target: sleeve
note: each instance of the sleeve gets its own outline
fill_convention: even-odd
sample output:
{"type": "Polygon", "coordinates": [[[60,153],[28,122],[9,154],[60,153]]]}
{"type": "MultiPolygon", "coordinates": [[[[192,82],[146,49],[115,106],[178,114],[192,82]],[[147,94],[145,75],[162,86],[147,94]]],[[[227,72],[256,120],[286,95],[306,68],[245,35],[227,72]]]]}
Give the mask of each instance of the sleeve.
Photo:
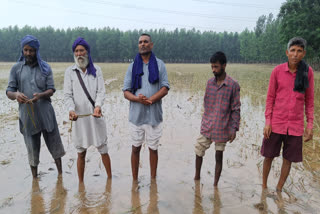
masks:
{"type": "Polygon", "coordinates": [[[168,79],[167,71],[165,65],[161,60],[160,62],[159,75],[160,88],[165,87],[166,87],[169,91],[170,87],[168,79]]]}
{"type": "Polygon", "coordinates": [[[65,71],[64,80],[64,102],[66,109],[68,112],[73,111],[75,111],[75,105],[73,97],[73,93],[72,82],[70,69],[69,68],[65,71]]]}
{"type": "Polygon", "coordinates": [[[271,125],[272,121],[272,118],[273,108],[276,96],[277,83],[276,78],[276,70],[274,69],[271,74],[269,82],[269,84],[266,101],[265,114],[265,125],[271,125]]]}
{"type": "Polygon", "coordinates": [[[124,79],[124,85],[122,90],[123,92],[126,91],[131,91],[132,74],[132,69],[133,63],[131,63],[128,68],[124,79]]]}
{"type": "Polygon", "coordinates": [[[203,104],[204,110],[205,112],[207,105],[206,105],[208,98],[208,93],[210,81],[210,78],[207,82],[204,96],[204,100],[203,104]]]}
{"type": "Polygon", "coordinates": [[[231,116],[232,124],[231,122],[232,128],[232,133],[234,133],[237,131],[239,131],[240,119],[240,109],[241,105],[240,100],[240,87],[238,83],[236,82],[233,87],[232,93],[231,108],[231,116]]]}
{"type": "Polygon", "coordinates": [[[309,86],[306,91],[305,94],[305,112],[307,120],[307,127],[308,129],[312,129],[313,128],[314,114],[314,75],[313,71],[311,67],[309,67],[308,78],[309,82],[309,86]]]}
{"type": "Polygon", "coordinates": [[[16,66],[13,66],[11,69],[9,77],[8,84],[6,91],[6,95],[8,91],[16,92],[18,89],[18,81],[16,69],[16,66]]]}
{"type": "Polygon", "coordinates": [[[51,67],[49,67],[48,75],[46,79],[46,90],[51,89],[55,92],[56,90],[54,86],[53,72],[52,71],[51,67]]]}
{"type": "Polygon", "coordinates": [[[95,103],[95,107],[98,106],[102,107],[102,106],[104,102],[106,90],[105,91],[105,86],[103,77],[101,69],[98,67],[96,67],[97,71],[97,79],[98,77],[97,81],[98,83],[95,103]]]}

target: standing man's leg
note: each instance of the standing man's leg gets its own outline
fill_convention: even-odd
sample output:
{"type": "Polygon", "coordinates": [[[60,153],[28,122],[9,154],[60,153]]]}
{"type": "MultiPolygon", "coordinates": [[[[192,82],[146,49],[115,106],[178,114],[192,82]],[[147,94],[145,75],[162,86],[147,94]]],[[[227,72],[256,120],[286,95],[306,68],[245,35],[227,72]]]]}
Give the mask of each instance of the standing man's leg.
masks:
{"type": "Polygon", "coordinates": [[[283,160],[280,177],[276,188],[277,191],[281,192],[285,182],[290,172],[292,162],[302,162],[303,160],[302,149],[303,151],[303,141],[302,136],[292,136],[287,134],[284,139],[283,142],[284,142],[283,149],[283,160]]]}
{"type": "Polygon", "coordinates": [[[200,179],[202,163],[203,161],[203,156],[205,155],[205,151],[209,148],[212,143],[212,141],[201,134],[200,134],[198,138],[197,139],[195,146],[196,159],[195,160],[195,175],[194,180],[198,180],[200,179]]]}
{"type": "Polygon", "coordinates": [[[103,164],[104,164],[108,177],[108,178],[112,178],[111,163],[110,157],[109,157],[108,153],[104,154],[101,154],[103,164]]]}
{"type": "Polygon", "coordinates": [[[101,146],[97,147],[98,150],[101,155],[102,161],[106,170],[108,177],[108,179],[111,179],[112,177],[111,162],[110,157],[108,153],[108,148],[107,144],[102,144],[101,146]]]}
{"type": "Polygon", "coordinates": [[[274,158],[270,158],[266,157],[264,158],[263,167],[263,181],[262,188],[265,189],[267,188],[267,182],[268,178],[272,163],[274,158]]]}
{"type": "Polygon", "coordinates": [[[216,151],[215,157],[216,163],[215,167],[215,171],[214,186],[216,187],[218,184],[220,177],[223,165],[223,151],[216,151]]]}
{"type": "Polygon", "coordinates": [[[196,154],[195,166],[196,170],[195,168],[195,175],[194,180],[199,180],[200,178],[201,170],[203,159],[203,157],[201,157],[197,155],[196,154]]]}
{"type": "Polygon", "coordinates": [[[132,171],[133,180],[137,180],[138,178],[139,164],[140,154],[141,146],[137,147],[136,147],[132,145],[131,161],[131,165],[132,171]]]}
{"type": "Polygon", "coordinates": [[[267,183],[268,178],[269,174],[272,164],[274,158],[279,156],[280,154],[281,149],[283,140],[284,140],[284,136],[283,135],[271,132],[271,133],[268,139],[266,138],[263,139],[261,150],[261,155],[265,157],[263,162],[262,187],[264,189],[268,188],[267,183]]]}
{"type": "Polygon", "coordinates": [[[149,157],[150,169],[150,173],[151,179],[155,179],[157,174],[158,158],[158,152],[159,142],[162,135],[162,125],[161,123],[155,126],[147,125],[144,126],[146,139],[146,144],[148,145],[149,151],[149,157]]]}
{"type": "Polygon", "coordinates": [[[281,192],[285,182],[286,182],[286,180],[290,172],[291,166],[292,161],[291,163],[290,161],[285,159],[284,157],[283,160],[281,171],[280,177],[276,188],[277,191],[281,192]]]}
{"type": "Polygon", "coordinates": [[[63,146],[59,131],[58,126],[56,123],[53,131],[51,132],[43,131],[43,137],[45,141],[47,147],[55,162],[58,172],[59,175],[62,175],[62,163],[61,156],[62,158],[65,154],[64,146],[63,146]]]}
{"type": "Polygon", "coordinates": [[[58,172],[59,175],[62,175],[62,169],[61,158],[57,158],[56,160],[55,158],[55,162],[58,172]]]}
{"type": "Polygon", "coordinates": [[[156,178],[157,169],[158,161],[158,150],[153,150],[149,148],[149,154],[150,168],[151,178],[154,179],[156,178]]]}
{"type": "Polygon", "coordinates": [[[216,149],[215,157],[216,163],[215,167],[215,171],[214,186],[217,187],[221,174],[223,165],[223,153],[225,149],[226,143],[227,142],[219,142],[215,143],[215,151],[216,149]]]}
{"type": "Polygon", "coordinates": [[[34,135],[23,135],[27,150],[29,163],[33,178],[37,178],[38,172],[39,156],[40,152],[41,140],[40,142],[41,132],[38,133],[34,135]]]}
{"type": "Polygon", "coordinates": [[[83,183],[84,177],[85,164],[86,150],[80,153],[81,152],[78,152],[77,167],[79,182],[80,184],[83,183]]]}

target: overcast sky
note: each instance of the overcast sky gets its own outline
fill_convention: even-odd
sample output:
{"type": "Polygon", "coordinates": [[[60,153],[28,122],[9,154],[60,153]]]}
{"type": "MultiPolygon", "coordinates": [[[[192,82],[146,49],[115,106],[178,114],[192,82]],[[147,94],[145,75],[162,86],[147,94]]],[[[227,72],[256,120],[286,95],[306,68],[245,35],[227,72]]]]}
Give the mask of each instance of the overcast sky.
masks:
{"type": "Polygon", "coordinates": [[[127,0],[0,0],[1,9],[0,18],[0,28],[17,25],[20,27],[27,25],[34,27],[38,27],[51,26],[55,28],[81,27],[96,28],[110,27],[122,30],[145,29],[155,29],[164,28],[168,30],[173,30],[176,28],[184,28],[188,29],[195,28],[202,31],[211,31],[221,32],[225,31],[232,32],[242,32],[246,27],[250,30],[253,30],[259,16],[273,13],[275,17],[279,12],[280,6],[287,0],[260,0],[256,1],[246,0],[157,0],[137,0],[133,1],[127,0]]]}

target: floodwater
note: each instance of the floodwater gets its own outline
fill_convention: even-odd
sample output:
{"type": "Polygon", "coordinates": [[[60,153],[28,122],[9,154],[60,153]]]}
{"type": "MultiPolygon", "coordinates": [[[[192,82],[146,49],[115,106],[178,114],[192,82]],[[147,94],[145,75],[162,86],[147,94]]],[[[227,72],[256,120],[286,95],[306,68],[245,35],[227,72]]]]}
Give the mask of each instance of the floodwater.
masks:
{"type": "MultiPolygon", "coordinates": [[[[199,134],[203,102],[203,91],[197,92],[185,90],[171,90],[163,100],[164,121],[163,126],[163,135],[159,149],[159,159],[157,179],[151,181],[149,169],[149,152],[146,146],[142,148],[140,162],[139,179],[137,183],[132,182],[130,161],[131,147],[128,135],[128,101],[124,99],[120,90],[107,93],[103,112],[107,125],[109,153],[111,158],[113,176],[112,180],[108,180],[99,154],[95,148],[88,149],[86,165],[84,186],[79,186],[76,165],[77,153],[73,146],[69,130],[71,125],[64,110],[61,90],[57,90],[52,99],[65,149],[67,154],[63,158],[63,176],[58,178],[55,165],[44,143],[41,149],[39,171],[40,175],[38,180],[33,180],[27,160],[27,155],[22,136],[18,131],[17,108],[17,103],[6,98],[4,90],[0,92],[0,213],[114,213],[118,214],[133,213],[195,214],[212,213],[320,213],[320,173],[319,162],[313,165],[307,161],[293,165],[282,194],[276,194],[275,189],[280,172],[282,158],[275,158],[269,177],[269,190],[263,193],[261,187],[262,159],[260,152],[264,122],[264,103],[245,93],[241,93],[241,125],[236,139],[232,144],[228,143],[224,155],[224,163],[221,177],[217,189],[213,188],[214,170],[215,163],[214,156],[214,147],[208,149],[204,158],[201,177],[200,181],[193,181],[195,155],[193,150],[195,141],[199,134]]],[[[304,152],[305,159],[315,156],[319,159],[319,142],[314,141],[305,144],[312,148],[312,152],[304,152]]]]}

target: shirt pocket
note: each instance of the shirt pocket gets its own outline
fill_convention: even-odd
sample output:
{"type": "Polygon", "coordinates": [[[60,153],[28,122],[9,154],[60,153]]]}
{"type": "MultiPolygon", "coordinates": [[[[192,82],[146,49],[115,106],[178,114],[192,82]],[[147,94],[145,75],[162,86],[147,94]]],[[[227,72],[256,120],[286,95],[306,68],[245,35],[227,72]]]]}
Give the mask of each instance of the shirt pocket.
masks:
{"type": "Polygon", "coordinates": [[[47,77],[42,74],[43,73],[37,72],[35,76],[36,84],[39,89],[44,91],[46,88],[46,79],[47,77]]]}

